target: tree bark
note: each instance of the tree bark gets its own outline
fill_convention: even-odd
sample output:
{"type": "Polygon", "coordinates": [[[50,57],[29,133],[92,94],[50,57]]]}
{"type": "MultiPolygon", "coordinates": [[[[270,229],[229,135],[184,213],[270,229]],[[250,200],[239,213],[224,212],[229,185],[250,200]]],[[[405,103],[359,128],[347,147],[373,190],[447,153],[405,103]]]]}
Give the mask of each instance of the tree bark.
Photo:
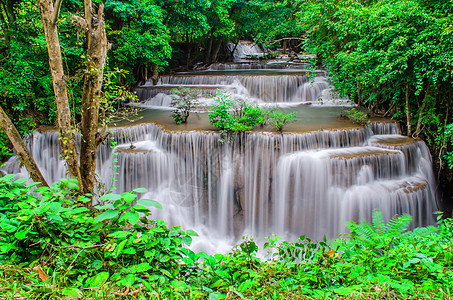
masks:
{"type": "Polygon", "coordinates": [[[153,64],[152,67],[153,71],[152,78],[151,76],[153,83],[153,85],[157,85],[159,77],[158,69],[158,65],[157,64],[153,64]]]}
{"type": "Polygon", "coordinates": [[[26,168],[32,180],[36,182],[40,182],[40,186],[49,186],[43,176],[35,162],[28,148],[25,144],[22,138],[12,122],[4,111],[2,107],[0,107],[0,126],[6,134],[13,145],[16,151],[20,161],[26,168]]]}
{"type": "Polygon", "coordinates": [[[219,37],[213,53],[211,61],[213,63],[217,62],[217,60],[220,49],[222,43],[222,39],[223,38],[219,37]]]}
{"type": "MultiPolygon", "coordinates": [[[[100,140],[99,127],[98,123],[99,119],[99,107],[102,94],[101,88],[102,88],[103,73],[108,47],[103,12],[104,6],[100,3],[97,14],[98,15],[94,15],[91,0],[84,0],[87,43],[87,67],[85,75],[82,98],[81,142],[80,157],[80,170],[82,181],[83,193],[93,195],[95,184],[95,172],[96,166],[97,150],[100,140]]],[[[88,203],[89,207],[92,202],[88,203]]]]}
{"type": "Polygon", "coordinates": [[[72,122],[69,105],[66,83],[66,78],[63,71],[63,64],[56,20],[59,14],[59,5],[54,5],[51,0],[37,0],[41,11],[41,15],[49,57],[49,61],[53,84],[57,109],[57,113],[60,136],[60,143],[63,156],[66,160],[67,170],[70,177],[76,177],[79,184],[79,188],[82,188],[82,182],[79,168],[76,145],[75,128],[72,122]]]}
{"type": "Polygon", "coordinates": [[[208,48],[206,58],[207,59],[206,63],[209,64],[210,62],[212,49],[214,36],[213,37],[212,31],[210,37],[208,44],[208,48]]]}
{"type": "Polygon", "coordinates": [[[411,127],[410,108],[409,99],[409,84],[406,84],[406,98],[405,96],[406,104],[406,109],[407,127],[407,136],[411,136],[412,132],[411,127]]]}
{"type": "Polygon", "coordinates": [[[423,113],[426,106],[428,95],[430,91],[431,85],[428,85],[428,86],[426,90],[422,106],[420,109],[418,120],[416,129],[412,137],[417,138],[421,132],[421,128],[422,120],[423,113]]]}

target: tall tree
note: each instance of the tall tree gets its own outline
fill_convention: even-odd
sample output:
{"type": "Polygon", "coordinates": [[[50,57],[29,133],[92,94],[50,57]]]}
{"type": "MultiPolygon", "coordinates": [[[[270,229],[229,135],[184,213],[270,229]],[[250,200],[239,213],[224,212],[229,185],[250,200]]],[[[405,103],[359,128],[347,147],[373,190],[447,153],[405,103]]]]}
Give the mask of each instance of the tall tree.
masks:
{"type": "Polygon", "coordinates": [[[85,30],[87,41],[87,49],[86,54],[87,58],[82,98],[81,144],[80,153],[80,167],[79,164],[76,143],[75,127],[71,117],[69,106],[66,77],[63,71],[63,63],[57,25],[62,0],[38,0],[41,11],[41,15],[47,46],[57,109],[61,148],[66,161],[69,176],[77,178],[81,192],[92,195],[94,191],[95,173],[97,146],[105,137],[98,132],[99,106],[101,98],[102,79],[108,46],[106,35],[102,4],[100,4],[97,13],[94,10],[91,0],[84,0],[84,6],[85,18],[74,17],[85,30]]]}

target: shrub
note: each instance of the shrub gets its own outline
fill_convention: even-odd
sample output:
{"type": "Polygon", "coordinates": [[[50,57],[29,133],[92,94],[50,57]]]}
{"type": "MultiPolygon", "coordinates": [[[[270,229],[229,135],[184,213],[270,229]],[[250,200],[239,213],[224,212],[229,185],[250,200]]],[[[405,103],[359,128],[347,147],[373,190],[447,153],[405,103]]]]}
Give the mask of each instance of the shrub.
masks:
{"type": "Polygon", "coordinates": [[[351,108],[351,109],[344,110],[343,114],[342,115],[353,121],[355,123],[359,124],[364,125],[369,123],[368,115],[365,113],[355,108],[351,108]]]}
{"type": "Polygon", "coordinates": [[[198,106],[197,95],[195,91],[184,88],[174,89],[173,90],[175,94],[172,101],[171,106],[175,108],[170,116],[175,120],[176,124],[186,123],[190,113],[192,109],[198,106]]]}
{"type": "Polygon", "coordinates": [[[240,100],[233,99],[227,94],[219,92],[215,100],[216,104],[212,105],[212,111],[209,115],[210,122],[214,127],[218,128],[223,132],[227,134],[238,132],[242,132],[250,130],[257,125],[263,125],[265,121],[265,114],[258,106],[251,104],[239,99],[240,100]]]}
{"type": "Polygon", "coordinates": [[[275,110],[268,112],[268,119],[267,123],[274,127],[278,132],[282,133],[283,130],[286,125],[290,123],[295,121],[296,114],[295,112],[287,113],[281,111],[275,110]]]}

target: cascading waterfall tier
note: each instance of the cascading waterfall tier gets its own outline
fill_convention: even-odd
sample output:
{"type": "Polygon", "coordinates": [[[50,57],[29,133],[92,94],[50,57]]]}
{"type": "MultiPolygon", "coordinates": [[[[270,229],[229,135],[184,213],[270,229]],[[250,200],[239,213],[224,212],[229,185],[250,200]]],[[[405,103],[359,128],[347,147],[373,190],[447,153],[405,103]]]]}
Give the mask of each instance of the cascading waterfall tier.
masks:
{"type": "MultiPolygon", "coordinates": [[[[200,98],[200,102],[207,106],[211,105],[218,90],[225,92],[234,98],[239,98],[263,104],[281,105],[286,104],[326,104],[343,105],[347,102],[333,92],[326,70],[322,69],[315,69],[310,63],[300,61],[294,62],[287,60],[271,60],[257,61],[240,59],[234,62],[212,64],[205,70],[196,70],[192,72],[182,72],[161,76],[156,84],[152,79],[134,89],[142,107],[151,108],[169,108],[175,96],[174,89],[187,89],[192,91],[200,98]]],[[[242,50],[248,49],[248,44],[240,43],[240,47],[236,50],[245,55],[242,50]]]]}
{"type": "MultiPolygon", "coordinates": [[[[176,132],[166,131],[153,123],[114,129],[110,136],[113,145],[103,145],[99,148],[98,163],[99,177],[106,186],[114,186],[119,193],[143,186],[150,191],[143,196],[159,201],[164,209],[153,211],[154,217],[166,220],[171,224],[198,231],[201,237],[195,240],[194,249],[212,252],[229,249],[243,235],[250,235],[259,240],[274,233],[289,240],[303,234],[315,238],[329,237],[334,238],[345,231],[344,221],[369,219],[374,209],[379,209],[387,220],[397,214],[409,213],[415,218],[411,226],[419,226],[434,223],[432,213],[435,209],[435,181],[432,171],[430,154],[424,143],[400,136],[398,126],[393,123],[373,123],[363,128],[329,131],[316,131],[296,134],[248,133],[236,135],[230,143],[220,143],[220,133],[206,131],[186,132],[176,132]]],[[[28,142],[33,155],[48,181],[54,182],[65,175],[64,162],[59,159],[58,132],[35,132],[28,142]]],[[[19,173],[18,165],[10,161],[6,166],[8,172],[19,173]]]]}

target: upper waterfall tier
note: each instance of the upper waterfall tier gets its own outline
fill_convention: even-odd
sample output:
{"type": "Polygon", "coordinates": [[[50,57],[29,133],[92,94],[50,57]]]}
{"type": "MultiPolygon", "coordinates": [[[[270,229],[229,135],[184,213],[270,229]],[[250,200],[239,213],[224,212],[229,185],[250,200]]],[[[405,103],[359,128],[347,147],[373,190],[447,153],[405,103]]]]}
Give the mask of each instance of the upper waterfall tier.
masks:
{"type": "Polygon", "coordinates": [[[145,84],[138,86],[135,90],[144,107],[169,107],[175,94],[173,90],[183,88],[195,91],[202,103],[209,105],[218,90],[225,91],[234,98],[248,99],[261,103],[295,103],[326,104],[346,104],[345,99],[340,99],[332,90],[326,70],[313,68],[310,64],[299,62],[295,63],[283,60],[274,60],[248,63],[238,62],[234,63],[214,64],[207,69],[188,72],[181,72],[170,75],[162,75],[156,83],[150,79],[145,84]]]}

